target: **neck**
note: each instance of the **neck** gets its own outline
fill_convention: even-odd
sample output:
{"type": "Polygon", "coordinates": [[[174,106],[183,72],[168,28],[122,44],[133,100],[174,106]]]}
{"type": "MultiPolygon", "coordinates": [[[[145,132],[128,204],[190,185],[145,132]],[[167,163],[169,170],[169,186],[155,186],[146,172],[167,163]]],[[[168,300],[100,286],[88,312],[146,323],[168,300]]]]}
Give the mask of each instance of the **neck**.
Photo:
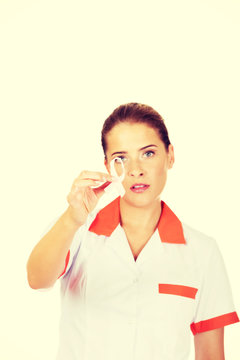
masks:
{"type": "Polygon", "coordinates": [[[121,224],[123,228],[133,228],[137,229],[148,228],[155,230],[158,224],[161,213],[161,202],[160,200],[152,204],[147,207],[135,207],[130,204],[126,202],[121,197],[120,203],[121,224]]]}

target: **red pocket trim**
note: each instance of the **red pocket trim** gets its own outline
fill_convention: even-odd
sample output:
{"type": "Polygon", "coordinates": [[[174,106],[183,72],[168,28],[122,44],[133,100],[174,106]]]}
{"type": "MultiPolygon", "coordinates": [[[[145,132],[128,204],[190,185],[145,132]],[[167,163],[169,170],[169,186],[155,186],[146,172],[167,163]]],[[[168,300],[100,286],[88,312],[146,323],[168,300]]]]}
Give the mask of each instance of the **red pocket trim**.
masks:
{"type": "Polygon", "coordinates": [[[190,298],[195,299],[198,289],[196,288],[186,286],[182,285],[164,284],[159,284],[159,293],[166,294],[176,295],[190,298]]]}

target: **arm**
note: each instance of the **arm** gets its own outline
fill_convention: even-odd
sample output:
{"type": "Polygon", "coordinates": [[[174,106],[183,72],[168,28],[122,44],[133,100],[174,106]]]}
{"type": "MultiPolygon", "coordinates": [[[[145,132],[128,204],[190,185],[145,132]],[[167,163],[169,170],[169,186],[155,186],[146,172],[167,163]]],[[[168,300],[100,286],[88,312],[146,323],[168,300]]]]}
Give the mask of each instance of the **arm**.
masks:
{"type": "Polygon", "coordinates": [[[225,360],[224,351],[224,328],[219,328],[217,329],[200,333],[195,335],[194,339],[195,351],[195,360],[225,360]]]}
{"type": "Polygon", "coordinates": [[[28,282],[31,288],[35,289],[46,288],[53,286],[58,277],[63,271],[66,257],[74,236],[80,225],[74,222],[69,213],[68,209],[50,230],[38,243],[34,248],[28,260],[27,267],[28,282]]]}
{"type": "Polygon", "coordinates": [[[69,207],[50,230],[39,242],[34,248],[28,260],[27,267],[28,280],[30,287],[34,289],[47,288],[52,287],[60,275],[63,271],[65,264],[65,260],[75,234],[79,227],[85,223],[88,215],[95,207],[99,198],[103,194],[104,188],[109,182],[104,184],[96,189],[92,189],[91,186],[95,186],[100,182],[112,181],[112,177],[110,175],[97,172],[91,172],[83,171],[74,182],[71,190],[68,196],[69,207]]]}
{"type": "Polygon", "coordinates": [[[195,346],[196,360],[224,360],[224,327],[239,321],[234,305],[232,297],[231,289],[224,262],[222,255],[215,241],[212,241],[211,249],[208,244],[206,244],[210,250],[204,249],[205,257],[202,258],[206,261],[205,265],[203,264],[204,271],[201,284],[196,300],[196,310],[194,316],[194,320],[190,327],[195,337],[195,346]]]}

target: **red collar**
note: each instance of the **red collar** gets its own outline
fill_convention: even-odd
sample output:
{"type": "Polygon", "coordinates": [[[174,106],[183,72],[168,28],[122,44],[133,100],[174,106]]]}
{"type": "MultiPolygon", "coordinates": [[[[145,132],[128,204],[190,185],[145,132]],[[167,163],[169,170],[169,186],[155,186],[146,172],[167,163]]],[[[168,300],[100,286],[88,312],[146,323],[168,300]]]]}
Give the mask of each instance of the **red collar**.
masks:
{"type": "MultiPolygon", "coordinates": [[[[162,201],[162,210],[158,226],[158,229],[161,240],[165,243],[182,244],[187,244],[184,237],[182,225],[180,221],[177,217],[167,205],[162,201]]],[[[96,233],[97,235],[101,235],[110,236],[120,222],[120,197],[116,199],[101,210],[100,211],[91,225],[89,231],[96,233]]]]}

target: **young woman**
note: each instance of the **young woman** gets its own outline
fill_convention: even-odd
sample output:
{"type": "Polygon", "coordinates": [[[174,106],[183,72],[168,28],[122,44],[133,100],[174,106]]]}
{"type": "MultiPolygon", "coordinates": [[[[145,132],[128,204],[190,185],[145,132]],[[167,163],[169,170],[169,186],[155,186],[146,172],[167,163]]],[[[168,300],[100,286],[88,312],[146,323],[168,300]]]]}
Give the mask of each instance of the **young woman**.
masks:
{"type": "Polygon", "coordinates": [[[167,179],[167,173],[174,163],[174,150],[169,138],[163,119],[155,110],[148,106],[136,103],[131,103],[117,107],[105,122],[102,131],[102,143],[105,156],[106,173],[83,171],[74,182],[68,197],[69,207],[49,231],[34,248],[27,265],[29,285],[34,289],[51,287],[60,276],[62,285],[62,311],[58,360],[147,360],[188,360],[191,330],[194,336],[196,360],[224,360],[223,326],[239,321],[233,305],[229,284],[221,255],[215,241],[183,224],[160,198],[167,179]],[[103,208],[92,221],[90,227],[86,229],[85,225],[89,215],[95,208],[107,185],[115,180],[110,174],[110,161],[118,156],[124,164],[125,174],[123,182],[125,193],[123,197],[119,197],[103,208]],[[81,266],[76,286],[76,264],[81,266]],[[102,186],[96,187],[102,181],[102,186]]]}

